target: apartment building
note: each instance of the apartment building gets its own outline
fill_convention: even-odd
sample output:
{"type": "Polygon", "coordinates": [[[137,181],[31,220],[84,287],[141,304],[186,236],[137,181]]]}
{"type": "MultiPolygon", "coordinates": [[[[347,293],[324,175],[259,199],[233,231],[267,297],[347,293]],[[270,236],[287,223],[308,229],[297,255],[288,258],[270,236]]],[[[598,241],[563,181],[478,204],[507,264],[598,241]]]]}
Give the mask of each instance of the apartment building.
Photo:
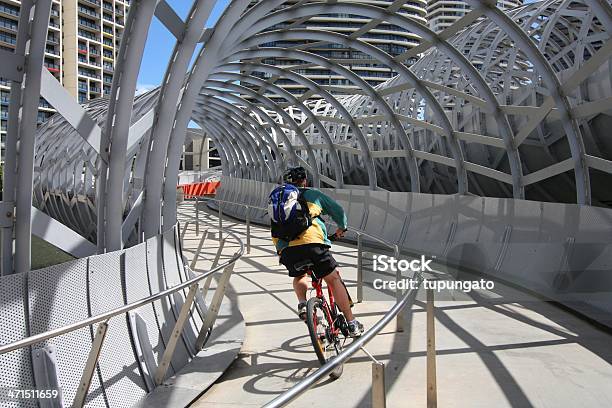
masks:
{"type": "MultiPolygon", "coordinates": [[[[312,46],[309,41],[286,40],[273,42],[263,45],[270,47],[284,47],[288,48],[299,47],[342,64],[352,70],[374,87],[398,74],[386,65],[380,63],[374,58],[366,53],[335,43],[321,43],[316,46],[312,46]]],[[[420,44],[420,37],[406,29],[385,22],[381,23],[361,35],[360,39],[381,49],[392,56],[397,56],[420,44]]],[[[348,79],[327,68],[313,65],[295,68],[303,62],[285,58],[265,58],[263,63],[293,70],[318,84],[330,86],[336,89],[344,89],[348,91],[355,88],[348,79]]],[[[336,32],[345,35],[351,35],[371,21],[367,17],[349,14],[322,14],[301,22],[297,28],[316,29],[336,32]]],[[[426,0],[406,0],[399,5],[398,12],[421,23],[426,25],[426,0]]],[[[281,78],[274,81],[275,84],[295,95],[302,95],[306,92],[307,88],[289,79],[281,78]]],[[[390,0],[356,0],[355,3],[385,8],[397,6],[397,2],[390,0]]],[[[279,8],[287,8],[302,2],[288,2],[279,8]]],[[[259,73],[252,74],[268,80],[270,75],[259,73]]],[[[253,2],[251,7],[257,3],[253,2]]]]}
{"type": "MultiPolygon", "coordinates": [[[[123,33],[126,16],[129,9],[130,0],[53,0],[45,49],[44,65],[68,91],[81,103],[91,99],[109,95],[114,71],[115,60],[123,33]]],[[[15,50],[20,11],[21,0],[0,0],[0,49],[15,50]]],[[[10,83],[0,77],[0,136],[2,140],[2,151],[4,151],[4,140],[6,136],[10,83]]],[[[45,122],[56,111],[41,97],[37,123],[45,122]]]]}
{"type": "MultiPolygon", "coordinates": [[[[463,1],[459,0],[428,0],[427,9],[427,18],[429,26],[433,32],[440,32],[461,18],[470,11],[470,6],[463,1]]],[[[501,9],[508,9],[517,7],[523,4],[523,0],[497,0],[497,6],[501,9]]]]}

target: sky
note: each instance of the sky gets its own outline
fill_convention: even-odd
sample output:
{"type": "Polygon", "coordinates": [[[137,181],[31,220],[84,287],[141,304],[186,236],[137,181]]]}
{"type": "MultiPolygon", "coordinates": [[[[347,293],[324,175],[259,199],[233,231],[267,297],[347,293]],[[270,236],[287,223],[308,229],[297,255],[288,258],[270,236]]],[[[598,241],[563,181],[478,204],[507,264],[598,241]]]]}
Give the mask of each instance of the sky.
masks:
{"type": "MultiPolygon", "coordinates": [[[[167,65],[175,44],[175,38],[158,19],[154,17],[149,31],[137,84],[137,92],[140,93],[152,89],[160,84],[166,71],[167,65]]],[[[167,0],[167,2],[185,22],[193,1],[179,0],[167,0]]],[[[212,27],[216,22],[229,2],[229,0],[218,0],[206,24],[207,27],[212,27]]]]}

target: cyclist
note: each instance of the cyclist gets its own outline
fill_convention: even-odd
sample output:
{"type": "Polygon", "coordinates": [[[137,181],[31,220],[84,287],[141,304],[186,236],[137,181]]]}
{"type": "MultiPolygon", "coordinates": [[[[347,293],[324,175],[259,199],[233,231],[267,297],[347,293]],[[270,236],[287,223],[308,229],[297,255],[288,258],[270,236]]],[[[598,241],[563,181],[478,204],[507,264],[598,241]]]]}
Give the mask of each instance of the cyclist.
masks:
{"type": "Polygon", "coordinates": [[[301,166],[287,169],[283,176],[283,183],[292,184],[299,188],[301,197],[307,203],[313,224],[295,239],[288,242],[274,237],[272,239],[280,256],[280,261],[288,270],[289,276],[293,278],[293,287],[298,299],[298,315],[302,320],[306,320],[306,296],[309,284],[308,275],[295,269],[295,264],[308,259],[314,264],[313,273],[317,278],[322,278],[332,290],[338,307],[347,319],[349,335],[353,337],[358,337],[363,333],[364,327],[352,314],[349,295],[337,269],[337,263],[330,252],[331,243],[328,237],[325,224],[318,216],[328,214],[337,225],[335,236],[341,238],[346,230],[347,224],[347,218],[343,209],[339,204],[319,190],[305,188],[307,184],[306,170],[301,166]]]}

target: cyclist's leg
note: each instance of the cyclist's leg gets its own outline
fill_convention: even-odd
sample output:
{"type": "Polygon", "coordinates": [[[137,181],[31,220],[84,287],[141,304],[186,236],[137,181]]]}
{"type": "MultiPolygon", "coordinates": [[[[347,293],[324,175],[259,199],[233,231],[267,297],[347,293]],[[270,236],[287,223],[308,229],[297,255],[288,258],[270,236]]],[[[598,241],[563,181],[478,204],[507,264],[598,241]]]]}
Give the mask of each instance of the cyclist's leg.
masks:
{"type": "Polygon", "coordinates": [[[337,269],[332,272],[323,278],[328,286],[331,287],[334,297],[335,301],[338,306],[340,310],[344,315],[348,321],[352,321],[354,318],[350,306],[349,298],[345,287],[343,284],[340,276],[337,269]]]}
{"type": "Polygon", "coordinates": [[[293,278],[293,287],[297,297],[299,303],[306,302],[306,298],[308,287],[308,276],[305,274],[293,278]]]}

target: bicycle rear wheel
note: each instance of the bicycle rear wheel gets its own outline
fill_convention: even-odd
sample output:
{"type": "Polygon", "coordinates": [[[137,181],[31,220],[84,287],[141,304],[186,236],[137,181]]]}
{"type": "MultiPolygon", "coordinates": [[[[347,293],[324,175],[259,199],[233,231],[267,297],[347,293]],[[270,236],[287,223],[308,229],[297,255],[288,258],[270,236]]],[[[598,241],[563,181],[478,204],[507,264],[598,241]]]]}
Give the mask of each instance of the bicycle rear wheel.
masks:
{"type": "MultiPolygon", "coordinates": [[[[308,299],[307,308],[307,324],[312,344],[319,362],[323,365],[332,359],[342,351],[340,339],[332,334],[332,322],[328,321],[327,316],[323,307],[323,303],[320,298],[315,297],[308,299]]],[[[343,365],[339,365],[330,373],[330,377],[335,379],[340,377],[343,371],[343,365]]]]}

